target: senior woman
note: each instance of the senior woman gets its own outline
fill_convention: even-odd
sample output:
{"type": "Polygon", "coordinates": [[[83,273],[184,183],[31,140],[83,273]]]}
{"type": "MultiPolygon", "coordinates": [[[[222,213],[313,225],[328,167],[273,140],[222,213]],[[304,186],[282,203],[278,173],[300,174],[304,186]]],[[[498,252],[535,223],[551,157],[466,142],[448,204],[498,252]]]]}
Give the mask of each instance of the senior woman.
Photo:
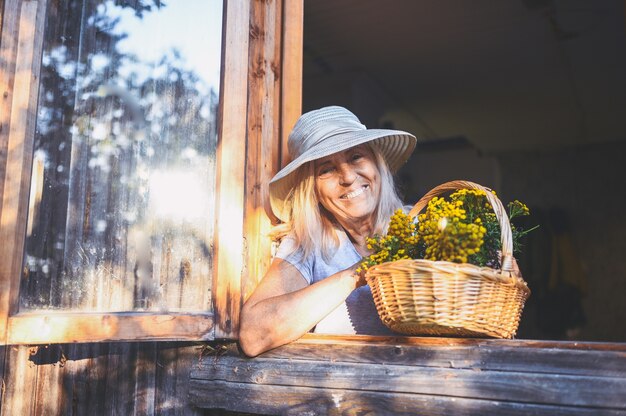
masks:
{"type": "Polygon", "coordinates": [[[275,228],[273,235],[282,241],[267,273],[243,307],[240,322],[240,345],[245,354],[253,356],[297,339],[314,327],[316,333],[385,335],[390,333],[377,315],[371,293],[362,274],[355,272],[361,259],[369,254],[365,238],[386,231],[391,214],[402,205],[394,184],[392,173],[405,163],[415,147],[417,139],[409,133],[393,130],[367,129],[354,114],[342,107],[332,106],[305,113],[299,118],[288,139],[288,147],[292,161],[274,176],[269,185],[270,202],[273,212],[283,223],[275,228]]]}

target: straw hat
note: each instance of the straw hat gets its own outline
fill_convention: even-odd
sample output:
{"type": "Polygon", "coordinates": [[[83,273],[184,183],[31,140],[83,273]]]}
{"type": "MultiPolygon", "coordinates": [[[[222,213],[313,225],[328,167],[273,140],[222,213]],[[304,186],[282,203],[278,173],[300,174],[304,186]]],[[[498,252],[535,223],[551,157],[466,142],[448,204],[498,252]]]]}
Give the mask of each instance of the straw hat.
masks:
{"type": "Polygon", "coordinates": [[[336,106],[330,106],[304,113],[296,123],[288,138],[288,150],[292,161],[275,175],[269,183],[270,202],[272,210],[277,217],[284,221],[288,216],[284,202],[295,185],[295,173],[299,167],[306,163],[350,148],[365,143],[370,142],[380,150],[390,169],[394,172],[406,162],[416,145],[416,137],[403,131],[380,129],[367,129],[354,114],[342,107],[336,106]]]}

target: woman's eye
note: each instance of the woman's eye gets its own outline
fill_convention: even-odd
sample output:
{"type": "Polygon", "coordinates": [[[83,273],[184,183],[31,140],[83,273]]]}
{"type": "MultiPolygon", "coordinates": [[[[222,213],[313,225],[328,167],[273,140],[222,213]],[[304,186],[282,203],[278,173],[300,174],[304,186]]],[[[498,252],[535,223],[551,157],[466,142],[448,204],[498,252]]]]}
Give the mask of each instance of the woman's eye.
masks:
{"type": "Polygon", "coordinates": [[[318,172],[318,175],[321,176],[329,174],[333,171],[333,167],[329,166],[325,166],[325,167],[320,168],[318,172]]]}
{"type": "Polygon", "coordinates": [[[354,153],[351,158],[354,161],[361,159],[364,156],[360,153],[354,153]]]}

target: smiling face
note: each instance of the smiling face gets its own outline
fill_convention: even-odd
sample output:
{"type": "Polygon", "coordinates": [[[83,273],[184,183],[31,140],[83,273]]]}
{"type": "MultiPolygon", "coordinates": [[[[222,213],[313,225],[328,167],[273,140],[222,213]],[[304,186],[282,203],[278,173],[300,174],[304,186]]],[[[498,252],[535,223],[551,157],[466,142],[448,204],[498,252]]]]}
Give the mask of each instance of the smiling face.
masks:
{"type": "Polygon", "coordinates": [[[320,159],[314,162],[315,182],[315,189],[317,197],[322,206],[334,216],[344,227],[359,221],[372,221],[378,204],[381,186],[381,178],[374,153],[367,145],[360,145],[320,159]]]}

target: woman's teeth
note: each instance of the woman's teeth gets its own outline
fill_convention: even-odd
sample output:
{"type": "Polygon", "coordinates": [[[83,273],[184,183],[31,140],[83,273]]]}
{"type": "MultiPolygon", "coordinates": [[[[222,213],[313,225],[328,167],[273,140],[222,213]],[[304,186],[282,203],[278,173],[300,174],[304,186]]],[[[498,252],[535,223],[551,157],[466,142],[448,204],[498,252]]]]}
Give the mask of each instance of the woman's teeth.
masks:
{"type": "Polygon", "coordinates": [[[366,184],[365,186],[364,186],[360,188],[341,197],[343,199],[351,199],[363,193],[368,187],[366,184]]]}

